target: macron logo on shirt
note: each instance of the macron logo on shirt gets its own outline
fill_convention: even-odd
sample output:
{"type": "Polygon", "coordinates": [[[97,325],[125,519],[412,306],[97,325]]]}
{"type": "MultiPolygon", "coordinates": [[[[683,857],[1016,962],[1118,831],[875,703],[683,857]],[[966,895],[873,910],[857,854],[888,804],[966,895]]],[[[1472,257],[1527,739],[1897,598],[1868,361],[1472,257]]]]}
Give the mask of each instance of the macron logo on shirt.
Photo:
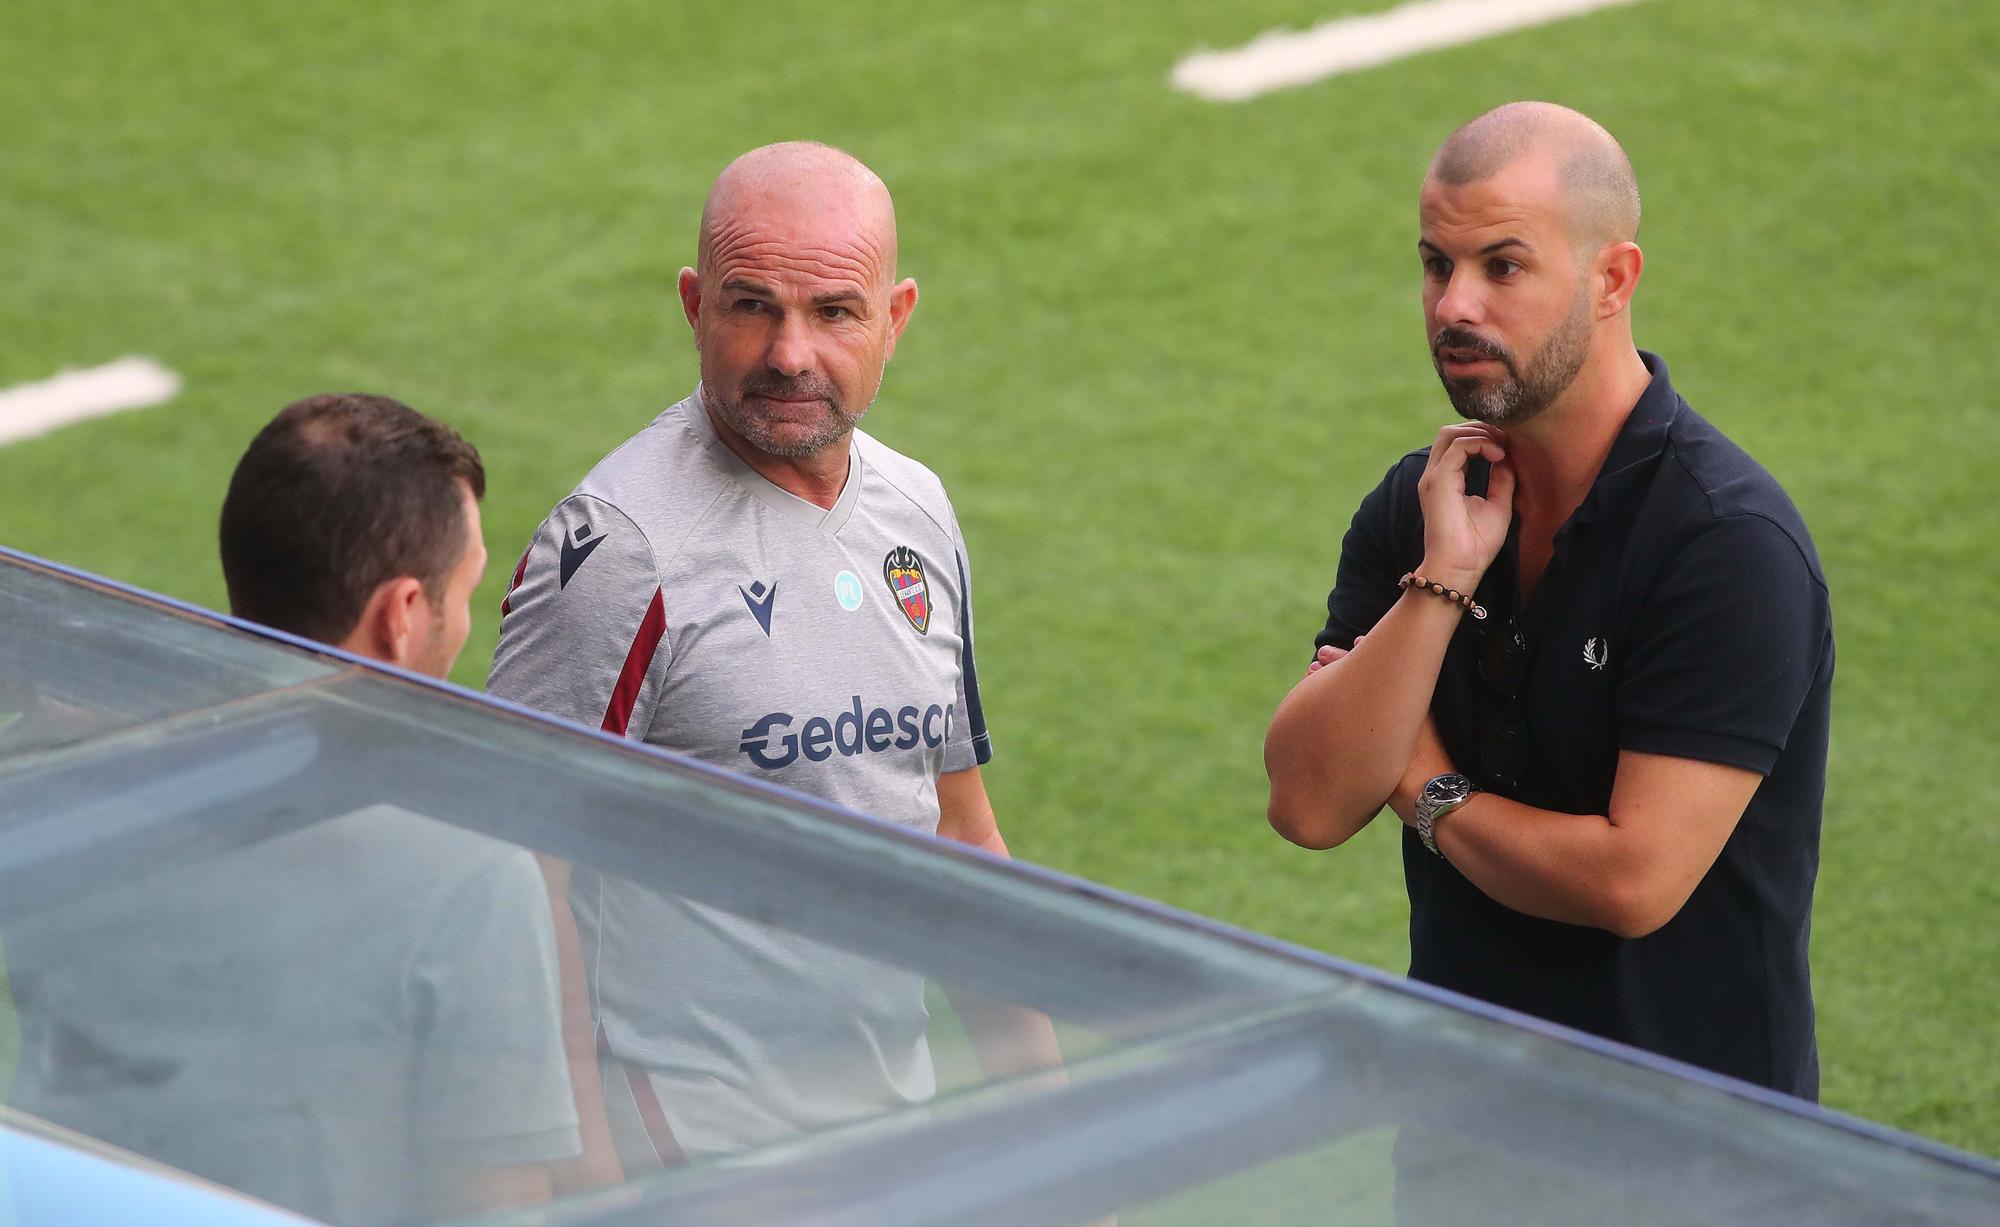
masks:
{"type": "Polygon", "coordinates": [[[592,535],[591,524],[583,523],[577,527],[573,534],[564,538],[561,545],[559,563],[559,590],[565,588],[577,570],[606,538],[607,534],[592,535]]]}
{"type": "Polygon", "coordinates": [[[776,581],[767,588],[761,581],[754,581],[747,590],[739,584],[739,591],[750,611],[767,637],[771,636],[771,621],[776,595],[776,581]]]}

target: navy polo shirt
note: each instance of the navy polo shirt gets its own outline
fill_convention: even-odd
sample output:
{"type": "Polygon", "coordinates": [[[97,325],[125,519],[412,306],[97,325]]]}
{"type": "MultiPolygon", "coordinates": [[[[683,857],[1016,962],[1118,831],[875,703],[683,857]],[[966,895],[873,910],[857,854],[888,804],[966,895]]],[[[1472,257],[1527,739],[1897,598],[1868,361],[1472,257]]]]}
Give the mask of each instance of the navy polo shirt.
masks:
{"type": "MultiPolygon", "coordinates": [[[[1672,921],[1643,939],[1526,916],[1490,899],[1406,828],[1402,851],[1411,906],[1411,977],[1799,1096],[1817,1097],[1818,1072],[1807,950],[1820,832],[1834,654],[1827,586],[1804,522],[1775,479],[1681,400],[1657,356],[1641,354],[1653,378],[1624,424],[1589,495],[1555,536],[1553,557],[1525,608],[1518,599],[1518,524],[1474,595],[1492,614],[1486,622],[1463,618],[1447,651],[1431,709],[1450,760],[1483,788],[1538,808],[1577,814],[1607,814],[1621,749],[1736,765],[1765,777],[1716,862],[1672,921]]],[[[1345,538],[1321,644],[1348,648],[1400,599],[1399,578],[1420,565],[1425,547],[1417,487],[1429,450],[1406,454],[1363,501],[1345,538]]]]}

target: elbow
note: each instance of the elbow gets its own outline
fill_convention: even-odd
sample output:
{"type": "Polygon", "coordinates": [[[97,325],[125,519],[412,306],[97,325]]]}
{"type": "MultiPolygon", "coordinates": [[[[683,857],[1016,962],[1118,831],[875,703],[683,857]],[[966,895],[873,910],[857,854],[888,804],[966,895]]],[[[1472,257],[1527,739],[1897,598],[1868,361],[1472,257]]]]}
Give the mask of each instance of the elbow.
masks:
{"type": "Polygon", "coordinates": [[[1609,918],[1604,927],[1615,936],[1627,940],[1634,940],[1648,936],[1664,925],[1671,915],[1661,916],[1635,913],[1628,915],[1620,915],[1609,918]]]}
{"type": "Polygon", "coordinates": [[[1634,882],[1614,889],[1603,902],[1597,925],[1622,939],[1634,940],[1648,936],[1662,928],[1672,920],[1686,903],[1689,894],[1643,882],[1634,882]]]}
{"type": "Polygon", "coordinates": [[[1284,731],[1285,713],[1282,708],[1266,736],[1264,760],[1270,789],[1266,815],[1271,827],[1286,840],[1306,849],[1321,850],[1335,847],[1351,836],[1365,822],[1345,822],[1328,796],[1337,790],[1322,764],[1286,745],[1284,731]]]}
{"type": "Polygon", "coordinates": [[[1360,825],[1343,822],[1325,806],[1308,804],[1297,798],[1284,795],[1280,789],[1274,787],[1267,810],[1267,818],[1272,828],[1290,843],[1312,850],[1323,850],[1335,847],[1345,842],[1360,825]]]}

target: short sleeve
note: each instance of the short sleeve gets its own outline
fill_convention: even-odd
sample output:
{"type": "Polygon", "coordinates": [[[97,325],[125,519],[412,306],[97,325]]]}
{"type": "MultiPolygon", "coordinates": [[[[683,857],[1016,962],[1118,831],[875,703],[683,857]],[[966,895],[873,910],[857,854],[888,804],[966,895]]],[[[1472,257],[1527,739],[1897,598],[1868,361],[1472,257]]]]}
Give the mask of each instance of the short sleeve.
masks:
{"type": "Polygon", "coordinates": [[[1362,500],[1343,539],[1334,588],[1328,597],[1328,620],[1315,641],[1316,647],[1333,646],[1347,651],[1393,607],[1402,594],[1399,581],[1406,568],[1398,564],[1395,536],[1397,486],[1400,472],[1407,458],[1389,470],[1381,483],[1362,500]]]}
{"type": "Polygon", "coordinates": [[[537,531],[521,563],[517,580],[503,605],[501,637],[487,689],[496,696],[592,727],[634,737],[643,736],[670,654],[664,595],[650,544],[631,520],[603,500],[576,494],[558,505],[537,531]]]}
{"type": "Polygon", "coordinates": [[[962,646],[957,698],[958,710],[963,717],[953,722],[951,737],[945,748],[942,770],[946,772],[962,771],[989,762],[992,757],[991,741],[980,700],[974,652],[971,571],[963,538],[954,517],[951,526],[958,594],[957,609],[962,646]]]}
{"type": "Polygon", "coordinates": [[[1635,621],[1613,706],[1621,749],[1677,756],[1770,773],[1832,649],[1830,611],[1826,589],[1814,566],[1786,531],[1763,517],[1738,514],[1704,528],[1667,564],[1655,593],[1635,621]]]}
{"type": "Polygon", "coordinates": [[[411,962],[423,1018],[417,1101],[420,1132],[432,1157],[443,1161],[484,1165],[546,1161],[574,1156],[581,1151],[561,1029],[555,941],[543,879],[530,853],[509,847],[483,862],[452,895],[425,934],[411,962]]]}

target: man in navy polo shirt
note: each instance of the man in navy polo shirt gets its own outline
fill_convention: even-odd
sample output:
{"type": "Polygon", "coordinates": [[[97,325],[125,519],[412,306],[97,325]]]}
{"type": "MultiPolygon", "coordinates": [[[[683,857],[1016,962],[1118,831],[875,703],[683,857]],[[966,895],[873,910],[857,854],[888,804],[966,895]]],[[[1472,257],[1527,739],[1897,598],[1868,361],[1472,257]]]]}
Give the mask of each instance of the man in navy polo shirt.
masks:
{"type": "Polygon", "coordinates": [[[1678,397],[1661,359],[1634,349],[1629,308],[1642,271],[1637,182],[1618,142],[1586,116],[1547,103],[1511,103],[1456,131],[1434,158],[1419,198],[1425,317],[1435,368],[1463,421],[1397,462],[1360,507],[1345,538],[1317,660],[1277,710],[1266,740],[1273,826],[1306,848],[1337,846],[1388,804],[1403,820],[1413,977],[1796,1095],[1814,1098],[1819,1083],[1806,949],[1818,850],[1834,654],[1826,583],[1803,520],[1774,479],[1678,397]]]}

